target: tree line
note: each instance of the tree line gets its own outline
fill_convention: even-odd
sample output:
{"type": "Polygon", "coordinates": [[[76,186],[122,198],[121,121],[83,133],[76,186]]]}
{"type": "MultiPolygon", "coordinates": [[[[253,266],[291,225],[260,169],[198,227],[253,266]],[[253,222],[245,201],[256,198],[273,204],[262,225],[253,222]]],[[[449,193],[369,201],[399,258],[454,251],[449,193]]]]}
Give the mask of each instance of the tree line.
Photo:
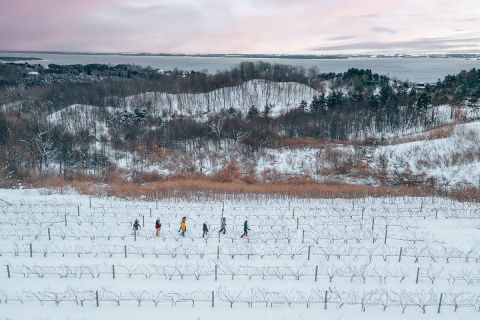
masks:
{"type": "Polygon", "coordinates": [[[29,175],[52,171],[67,177],[79,171],[91,174],[103,174],[113,167],[111,151],[125,151],[148,158],[161,149],[189,150],[206,146],[221,148],[236,145],[247,154],[255,153],[262,148],[282,146],[286,138],[311,138],[335,141],[374,138],[374,143],[381,143],[381,137],[385,134],[416,127],[429,127],[438,121],[435,106],[446,104],[453,106],[478,108],[480,96],[480,70],[463,71],[418,90],[410,83],[391,79],[368,70],[351,69],[343,73],[321,73],[317,70],[259,62],[245,62],[231,69],[213,74],[177,70],[161,72],[153,69],[127,65],[50,66],[46,68],[28,64],[0,64],[0,103],[19,103],[13,107],[0,108],[0,178],[4,185],[23,179],[29,175]],[[271,114],[272,105],[251,106],[246,114],[234,108],[206,115],[202,120],[184,116],[168,117],[150,114],[141,104],[132,111],[107,109],[106,98],[114,96],[121,97],[147,91],[179,92],[196,93],[239,84],[252,79],[263,79],[273,81],[295,81],[319,90],[319,94],[310,101],[302,101],[297,107],[277,116],[271,114]],[[60,122],[54,123],[47,120],[48,115],[72,104],[86,104],[98,106],[96,113],[91,115],[93,130],[88,129],[73,132],[60,122]],[[105,124],[107,133],[97,134],[97,120],[105,124]],[[30,82],[30,70],[37,70],[40,76],[35,82],[30,82]],[[52,81],[51,74],[63,76],[64,81],[52,81]],[[79,77],[84,77],[85,81],[78,81],[79,77]]]}

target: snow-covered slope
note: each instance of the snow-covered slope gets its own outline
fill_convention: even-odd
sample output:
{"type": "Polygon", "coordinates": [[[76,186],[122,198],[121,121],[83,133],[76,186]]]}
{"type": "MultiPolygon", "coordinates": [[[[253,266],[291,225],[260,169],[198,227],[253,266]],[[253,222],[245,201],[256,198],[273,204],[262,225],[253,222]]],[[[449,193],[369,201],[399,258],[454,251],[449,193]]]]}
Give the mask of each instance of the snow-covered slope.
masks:
{"type": "Polygon", "coordinates": [[[427,176],[435,179],[438,185],[447,186],[462,184],[470,184],[476,186],[480,186],[480,122],[475,122],[456,125],[451,136],[444,138],[432,140],[424,140],[388,146],[380,147],[375,151],[375,157],[378,164],[380,161],[380,157],[384,157],[388,162],[388,170],[390,174],[401,174],[409,171],[415,174],[426,174],[427,176]]]}
{"type": "Polygon", "coordinates": [[[123,99],[117,99],[117,107],[132,109],[136,107],[144,107],[154,114],[160,115],[164,113],[168,114],[197,115],[209,112],[217,112],[234,108],[245,114],[253,104],[262,112],[266,104],[273,104],[272,115],[278,115],[298,106],[304,100],[309,103],[315,95],[319,95],[321,93],[306,85],[294,82],[275,82],[263,80],[252,80],[237,86],[218,89],[210,92],[193,94],[170,94],[162,92],[148,92],[127,97],[123,99]]]}

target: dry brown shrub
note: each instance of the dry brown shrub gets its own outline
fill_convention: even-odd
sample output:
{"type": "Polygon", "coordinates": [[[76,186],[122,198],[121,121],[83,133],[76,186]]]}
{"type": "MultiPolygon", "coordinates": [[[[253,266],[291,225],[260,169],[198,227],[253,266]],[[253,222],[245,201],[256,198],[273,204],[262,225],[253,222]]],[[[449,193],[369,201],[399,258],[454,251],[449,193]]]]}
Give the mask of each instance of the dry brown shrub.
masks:
{"type": "Polygon", "coordinates": [[[50,174],[40,174],[32,172],[28,175],[27,175],[24,181],[26,185],[32,186],[40,188],[49,188],[64,189],[68,186],[68,182],[64,178],[63,176],[54,175],[50,174]]]}
{"type": "Polygon", "coordinates": [[[225,194],[241,195],[250,194],[255,194],[277,196],[289,196],[315,198],[353,198],[369,196],[447,196],[462,201],[473,201],[480,202],[480,189],[471,186],[458,188],[450,191],[440,190],[433,187],[435,182],[418,176],[411,176],[397,177],[397,185],[393,186],[382,185],[378,186],[350,184],[335,182],[319,182],[306,175],[292,177],[287,180],[279,180],[269,183],[258,182],[247,177],[241,177],[230,182],[215,182],[211,177],[199,174],[181,174],[162,178],[161,180],[144,183],[123,180],[119,178],[112,179],[110,184],[99,184],[100,178],[86,175],[79,175],[79,180],[67,181],[61,177],[49,175],[39,175],[30,177],[28,181],[30,187],[42,187],[55,188],[61,192],[71,186],[83,194],[92,195],[104,195],[128,198],[137,198],[158,199],[166,197],[194,198],[205,197],[220,197],[225,194]]]}
{"type": "Polygon", "coordinates": [[[264,183],[248,184],[241,181],[236,181],[229,183],[220,183],[212,181],[208,178],[184,180],[169,180],[162,182],[157,182],[146,184],[140,184],[129,182],[107,186],[102,192],[108,195],[130,198],[146,197],[149,198],[174,197],[192,197],[199,193],[208,194],[262,194],[328,198],[334,197],[349,198],[369,196],[401,196],[405,195],[416,196],[424,196],[432,194],[436,190],[425,187],[416,187],[398,186],[394,187],[384,186],[373,186],[346,184],[331,182],[321,183],[305,179],[296,179],[293,181],[270,183],[264,183]]]}
{"type": "Polygon", "coordinates": [[[373,177],[375,176],[375,170],[368,165],[367,163],[359,161],[356,161],[354,165],[351,172],[350,177],[359,179],[373,177]]]}
{"type": "Polygon", "coordinates": [[[241,181],[247,184],[254,184],[258,182],[257,178],[253,175],[245,175],[240,177],[240,181],[241,181]]]}
{"type": "Polygon", "coordinates": [[[466,123],[463,121],[455,121],[447,124],[443,124],[439,126],[431,127],[430,129],[426,130],[422,133],[408,136],[408,135],[400,138],[390,139],[385,141],[385,145],[393,145],[406,143],[425,140],[431,140],[445,138],[452,136],[456,125],[466,123]]]}
{"type": "Polygon", "coordinates": [[[480,188],[475,187],[471,186],[462,186],[464,187],[459,187],[452,190],[447,193],[447,195],[457,200],[462,201],[476,202],[480,202],[480,188]]]}
{"type": "Polygon", "coordinates": [[[335,174],[342,175],[349,174],[353,168],[354,160],[354,155],[347,151],[342,150],[338,148],[328,146],[323,149],[321,156],[322,162],[326,163],[330,166],[324,168],[319,171],[324,174],[335,174]]]}
{"type": "Polygon", "coordinates": [[[454,132],[455,124],[450,124],[442,127],[436,128],[427,132],[426,139],[429,140],[445,138],[452,136],[453,132],[454,132]]]}
{"type": "Polygon", "coordinates": [[[155,172],[138,172],[133,175],[132,179],[134,182],[141,183],[146,183],[158,181],[161,181],[165,179],[165,176],[155,172]]]}
{"type": "Polygon", "coordinates": [[[161,162],[161,161],[167,157],[172,154],[172,151],[168,149],[163,148],[159,148],[157,145],[153,145],[151,148],[151,152],[149,154],[149,161],[155,163],[161,162]]]}
{"type": "Polygon", "coordinates": [[[389,178],[389,183],[393,185],[419,186],[417,187],[423,186],[430,183],[427,183],[427,176],[425,173],[417,174],[407,168],[407,169],[401,172],[394,172],[389,178]]]}
{"type": "Polygon", "coordinates": [[[293,149],[302,149],[306,147],[317,148],[328,146],[338,145],[361,146],[369,146],[374,144],[370,140],[366,139],[364,140],[360,139],[338,140],[333,142],[328,139],[323,139],[311,137],[277,137],[273,146],[273,148],[285,148],[285,147],[293,149]]]}
{"type": "Polygon", "coordinates": [[[311,137],[280,137],[275,140],[274,147],[279,148],[283,148],[285,147],[293,149],[298,149],[308,147],[316,147],[316,148],[330,144],[329,140],[315,138],[311,137]]]}
{"type": "Polygon", "coordinates": [[[222,169],[218,172],[211,176],[211,180],[215,182],[226,183],[233,182],[234,180],[238,180],[240,177],[240,172],[237,166],[236,162],[237,161],[233,158],[230,159],[225,161],[222,169]]]}

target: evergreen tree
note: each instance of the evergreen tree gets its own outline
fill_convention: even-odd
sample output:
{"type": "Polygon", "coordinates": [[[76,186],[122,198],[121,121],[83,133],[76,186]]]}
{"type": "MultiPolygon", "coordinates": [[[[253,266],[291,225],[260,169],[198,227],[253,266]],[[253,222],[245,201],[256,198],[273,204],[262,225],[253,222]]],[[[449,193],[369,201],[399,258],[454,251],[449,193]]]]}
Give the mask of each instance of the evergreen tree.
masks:
{"type": "Polygon", "coordinates": [[[256,117],[259,115],[259,111],[258,110],[255,106],[256,105],[252,105],[249,109],[247,114],[247,118],[251,118],[256,117]]]}

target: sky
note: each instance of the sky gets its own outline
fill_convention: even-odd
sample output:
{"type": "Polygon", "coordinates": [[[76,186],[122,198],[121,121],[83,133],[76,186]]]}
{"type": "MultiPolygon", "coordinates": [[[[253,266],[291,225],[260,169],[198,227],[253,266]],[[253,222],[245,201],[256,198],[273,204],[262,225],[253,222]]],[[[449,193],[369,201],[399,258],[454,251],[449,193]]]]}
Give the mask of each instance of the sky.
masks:
{"type": "Polygon", "coordinates": [[[0,0],[0,50],[45,50],[107,52],[224,53],[307,54],[410,53],[425,53],[480,52],[480,0],[265,0],[0,0]]]}

